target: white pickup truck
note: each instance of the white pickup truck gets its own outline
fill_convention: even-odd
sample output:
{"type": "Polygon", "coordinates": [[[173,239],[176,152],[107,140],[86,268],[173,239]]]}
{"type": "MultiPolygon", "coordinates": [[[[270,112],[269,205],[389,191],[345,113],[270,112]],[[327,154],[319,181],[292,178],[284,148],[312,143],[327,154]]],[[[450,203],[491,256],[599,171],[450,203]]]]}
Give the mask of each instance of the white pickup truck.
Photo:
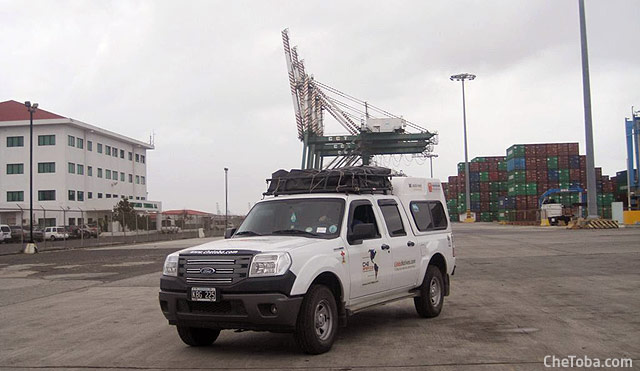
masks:
{"type": "Polygon", "coordinates": [[[419,317],[434,317],[440,315],[455,267],[455,251],[444,196],[439,180],[407,177],[393,177],[389,190],[381,193],[324,192],[267,197],[255,205],[231,238],[207,243],[170,254],[165,261],[159,296],[161,310],[171,325],[176,325],[179,336],[187,345],[200,346],[213,344],[222,329],[262,330],[293,333],[298,344],[304,352],[311,354],[323,353],[331,349],[339,326],[346,326],[348,316],[370,307],[402,299],[412,299],[419,317]]]}

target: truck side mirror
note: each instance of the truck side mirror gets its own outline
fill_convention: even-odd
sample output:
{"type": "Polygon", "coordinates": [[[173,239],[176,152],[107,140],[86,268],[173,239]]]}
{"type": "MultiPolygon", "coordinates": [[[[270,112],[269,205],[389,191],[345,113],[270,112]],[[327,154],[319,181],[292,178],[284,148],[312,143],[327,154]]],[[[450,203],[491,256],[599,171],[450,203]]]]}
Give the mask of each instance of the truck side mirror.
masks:
{"type": "Polygon", "coordinates": [[[348,237],[348,241],[351,243],[357,242],[362,240],[376,238],[377,236],[376,226],[372,223],[361,223],[363,224],[358,224],[354,226],[352,231],[348,237]]]}
{"type": "Polygon", "coordinates": [[[224,238],[227,239],[231,238],[235,232],[236,232],[237,228],[227,228],[225,231],[224,238]]]}

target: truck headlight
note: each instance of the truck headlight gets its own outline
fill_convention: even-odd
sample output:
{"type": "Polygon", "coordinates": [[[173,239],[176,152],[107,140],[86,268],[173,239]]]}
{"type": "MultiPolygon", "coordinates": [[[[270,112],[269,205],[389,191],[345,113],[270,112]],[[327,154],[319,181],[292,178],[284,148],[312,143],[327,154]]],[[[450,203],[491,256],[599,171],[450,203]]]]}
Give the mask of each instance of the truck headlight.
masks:
{"type": "Polygon", "coordinates": [[[249,272],[249,277],[272,276],[284,275],[291,265],[292,260],[289,254],[285,252],[280,252],[278,253],[266,253],[255,255],[252,260],[249,272]]]}
{"type": "Polygon", "coordinates": [[[178,273],[178,267],[179,255],[177,252],[169,255],[167,257],[164,264],[163,271],[163,275],[176,277],[178,273]]]}

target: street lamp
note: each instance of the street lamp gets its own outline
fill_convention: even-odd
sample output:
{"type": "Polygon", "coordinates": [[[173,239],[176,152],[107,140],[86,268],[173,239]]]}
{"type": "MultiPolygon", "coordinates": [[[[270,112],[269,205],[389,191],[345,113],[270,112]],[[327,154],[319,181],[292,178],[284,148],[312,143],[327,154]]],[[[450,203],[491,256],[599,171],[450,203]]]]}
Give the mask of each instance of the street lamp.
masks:
{"type": "Polygon", "coordinates": [[[467,139],[466,118],[465,95],[464,84],[465,80],[474,80],[476,76],[472,74],[462,73],[463,74],[454,75],[450,77],[450,81],[462,81],[463,114],[464,141],[465,161],[465,172],[466,206],[466,217],[465,222],[471,222],[475,221],[471,218],[470,203],[470,182],[469,169],[468,154],[467,139]]]}
{"type": "Polygon", "coordinates": [[[29,196],[30,202],[30,235],[29,242],[24,252],[37,252],[33,237],[33,115],[38,107],[38,103],[31,103],[30,101],[26,101],[25,104],[29,112],[30,116],[30,162],[29,166],[30,182],[29,196]]]}
{"type": "Polygon", "coordinates": [[[228,227],[228,171],[229,169],[225,167],[224,169],[225,173],[225,228],[224,226],[225,232],[228,227]]]}
{"type": "Polygon", "coordinates": [[[430,177],[433,178],[433,161],[432,163],[433,158],[437,158],[439,156],[436,154],[427,154],[426,157],[428,157],[430,161],[430,177]]]}

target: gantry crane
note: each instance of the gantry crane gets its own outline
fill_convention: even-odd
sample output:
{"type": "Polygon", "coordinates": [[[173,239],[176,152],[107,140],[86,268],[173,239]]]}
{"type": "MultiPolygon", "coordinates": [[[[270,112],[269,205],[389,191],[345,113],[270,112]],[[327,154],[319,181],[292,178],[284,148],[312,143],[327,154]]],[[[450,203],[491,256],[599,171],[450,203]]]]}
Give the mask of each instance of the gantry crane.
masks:
{"type": "Polygon", "coordinates": [[[333,168],[358,164],[369,165],[373,156],[378,155],[411,154],[425,157],[431,154],[437,141],[437,133],[431,133],[422,127],[316,80],[306,73],[303,61],[298,58],[297,48],[289,45],[288,29],[281,31],[296,122],[298,138],[303,142],[302,169],[333,168]],[[324,114],[326,110],[346,131],[345,135],[324,136],[324,114]],[[407,133],[406,128],[414,129],[416,133],[407,133]],[[333,158],[327,164],[323,163],[326,157],[333,158]]]}

